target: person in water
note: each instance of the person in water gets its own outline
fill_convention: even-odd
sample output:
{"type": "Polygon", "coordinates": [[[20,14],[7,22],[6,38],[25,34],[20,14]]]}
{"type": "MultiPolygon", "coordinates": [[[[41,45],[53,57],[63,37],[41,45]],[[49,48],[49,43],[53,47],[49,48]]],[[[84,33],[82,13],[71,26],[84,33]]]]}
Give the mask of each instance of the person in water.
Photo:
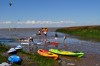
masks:
{"type": "Polygon", "coordinates": [[[63,39],[64,37],[64,42],[66,40],[67,36],[68,35],[64,35],[63,39]]]}
{"type": "Polygon", "coordinates": [[[34,40],[33,42],[33,37],[30,37],[28,38],[29,44],[33,44],[34,40]]]}
{"type": "Polygon", "coordinates": [[[55,42],[56,42],[58,38],[58,34],[56,32],[55,34],[55,42]]]}
{"type": "Polygon", "coordinates": [[[67,35],[64,35],[63,38],[64,39],[63,42],[66,43],[65,41],[67,37],[67,35]]]}
{"type": "Polygon", "coordinates": [[[15,63],[19,65],[21,65],[22,61],[22,60],[17,54],[17,53],[16,49],[12,48],[7,52],[12,55],[7,58],[9,59],[7,59],[9,64],[14,64],[15,63]]]}
{"type": "Polygon", "coordinates": [[[33,42],[33,37],[29,37],[29,41],[32,42],[33,42]]]}

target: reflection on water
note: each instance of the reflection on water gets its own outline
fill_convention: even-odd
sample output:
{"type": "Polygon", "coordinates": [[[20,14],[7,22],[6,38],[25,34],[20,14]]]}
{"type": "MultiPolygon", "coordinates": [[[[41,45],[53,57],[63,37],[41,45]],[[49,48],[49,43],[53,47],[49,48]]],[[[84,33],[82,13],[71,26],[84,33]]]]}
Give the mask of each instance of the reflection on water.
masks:
{"type": "Polygon", "coordinates": [[[15,40],[10,38],[0,38],[0,42],[15,42],[15,40]]]}
{"type": "MultiPolygon", "coordinates": [[[[61,56],[63,60],[65,60],[67,62],[71,62],[75,63],[75,65],[80,66],[96,66],[96,64],[99,66],[99,62],[98,60],[100,57],[100,43],[93,42],[89,41],[80,40],[76,38],[73,38],[69,36],[68,37],[64,43],[63,40],[63,34],[61,33],[57,33],[58,35],[58,37],[57,42],[60,43],[56,46],[52,45],[46,45],[48,44],[44,45],[34,45],[30,46],[26,45],[26,47],[24,44],[23,48],[25,49],[22,49],[29,52],[35,52],[40,48],[47,49],[47,50],[51,48],[55,48],[60,49],[71,51],[81,51],[85,53],[85,57],[83,58],[77,58],[73,57],[61,56]]],[[[40,38],[36,36],[36,34],[38,30],[36,29],[14,29],[16,30],[11,29],[10,31],[6,29],[5,30],[1,30],[0,28],[0,42],[7,44],[5,45],[15,46],[20,44],[20,43],[19,39],[22,38],[26,38],[26,40],[29,36],[33,36],[34,37],[34,41],[37,42],[41,40],[39,40],[40,38]]],[[[50,31],[46,34],[48,35],[46,39],[50,41],[51,42],[55,41],[54,36],[55,32],[50,32],[50,31]]],[[[42,42],[43,41],[43,37],[41,37],[42,42]]],[[[67,66],[67,63],[66,64],[66,66],[67,66]]]]}
{"type": "MultiPolygon", "coordinates": [[[[56,33],[58,34],[58,37],[57,42],[59,42],[58,46],[45,46],[47,47],[43,46],[45,47],[39,46],[39,48],[45,48],[45,49],[49,48],[47,49],[51,48],[55,48],[68,50],[75,51],[82,51],[88,53],[91,51],[95,53],[96,53],[100,54],[100,50],[99,52],[100,48],[100,43],[96,43],[95,41],[95,43],[87,41],[76,39],[78,38],[73,38],[69,36],[66,40],[67,41],[63,42],[63,38],[64,34],[60,33],[56,33]]],[[[29,36],[33,36],[35,42],[41,41],[40,40],[40,38],[39,37],[34,34],[36,34],[38,30],[36,29],[32,30],[34,29],[17,29],[13,30],[13,29],[9,31],[10,30],[4,29],[6,30],[0,30],[0,42],[10,45],[19,45],[20,44],[19,39],[21,38],[25,38],[26,40],[29,36]]],[[[49,32],[47,34],[47,38],[45,38],[51,42],[55,41],[54,37],[55,33],[56,32],[50,32],[50,29],[49,32]]],[[[45,37],[41,37],[42,42],[44,38],[45,37]]]]}

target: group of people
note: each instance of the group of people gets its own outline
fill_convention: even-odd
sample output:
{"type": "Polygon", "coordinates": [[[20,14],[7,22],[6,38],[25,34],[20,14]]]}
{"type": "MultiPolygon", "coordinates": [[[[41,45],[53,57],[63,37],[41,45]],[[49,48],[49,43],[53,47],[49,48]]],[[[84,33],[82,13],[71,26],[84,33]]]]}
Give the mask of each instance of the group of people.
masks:
{"type": "MultiPolygon", "coordinates": [[[[43,35],[47,37],[48,28],[43,28],[39,29],[39,30],[37,34],[37,35],[41,36],[43,34],[45,34],[43,35]]],[[[54,36],[55,42],[57,42],[59,36],[58,35],[56,31],[54,36]]],[[[67,37],[66,33],[63,37],[63,41],[65,44],[66,37],[67,39],[67,37]]],[[[33,39],[33,37],[29,37],[28,40],[30,42],[34,42],[33,39]]],[[[44,41],[47,41],[46,37],[45,39],[44,37],[44,41]]],[[[41,40],[41,37],[38,38],[41,40]]],[[[42,38],[43,38],[43,37],[42,36],[42,38]]]]}
{"type": "Polygon", "coordinates": [[[41,37],[42,38],[46,39],[48,30],[48,28],[40,28],[37,33],[36,35],[38,36],[40,41],[41,41],[41,37]]]}
{"type": "MultiPolygon", "coordinates": [[[[34,36],[29,36],[27,40],[29,46],[33,45],[32,46],[35,44],[42,42],[46,44],[47,45],[48,44],[49,46],[50,42],[47,38],[46,39],[47,36],[48,28],[42,28],[38,30],[37,34],[34,35],[36,36],[40,39],[37,39],[40,41],[36,43],[34,39],[35,39],[34,36]],[[45,35],[46,37],[44,37],[45,35]]],[[[55,31],[54,37],[54,41],[52,42],[58,42],[58,40],[59,34],[56,32],[55,31]]],[[[62,38],[63,40],[64,45],[66,42],[67,34],[64,34],[62,38]]]]}
{"type": "MultiPolygon", "coordinates": [[[[57,42],[58,36],[57,32],[55,32],[55,42],[57,42]]],[[[67,37],[66,33],[63,37],[63,41],[65,44],[65,41],[67,37]]]]}
{"type": "Polygon", "coordinates": [[[40,30],[39,28],[37,35],[40,35],[45,34],[43,35],[47,36],[48,28],[41,28],[40,30]]]}
{"type": "MultiPolygon", "coordinates": [[[[37,35],[41,35],[44,34],[46,38],[47,36],[48,28],[41,28],[41,30],[40,28],[37,34],[37,35]]],[[[54,37],[55,41],[57,41],[58,37],[58,35],[56,31],[55,34],[55,39],[54,37]]],[[[65,41],[65,40],[67,37],[66,33],[63,38],[64,38],[64,43],[65,41]]]]}

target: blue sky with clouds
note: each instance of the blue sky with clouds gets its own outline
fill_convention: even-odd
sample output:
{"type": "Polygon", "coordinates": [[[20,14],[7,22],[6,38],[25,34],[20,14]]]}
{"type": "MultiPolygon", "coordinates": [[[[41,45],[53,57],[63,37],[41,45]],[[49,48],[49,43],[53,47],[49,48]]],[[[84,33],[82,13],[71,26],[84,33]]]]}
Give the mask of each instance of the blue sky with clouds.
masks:
{"type": "Polygon", "coordinates": [[[15,27],[13,28],[20,27],[56,27],[73,26],[90,25],[100,25],[100,0],[0,0],[0,28],[2,28],[7,27],[5,28],[11,27],[15,27]],[[12,2],[12,6],[9,6],[9,2],[12,2]]]}

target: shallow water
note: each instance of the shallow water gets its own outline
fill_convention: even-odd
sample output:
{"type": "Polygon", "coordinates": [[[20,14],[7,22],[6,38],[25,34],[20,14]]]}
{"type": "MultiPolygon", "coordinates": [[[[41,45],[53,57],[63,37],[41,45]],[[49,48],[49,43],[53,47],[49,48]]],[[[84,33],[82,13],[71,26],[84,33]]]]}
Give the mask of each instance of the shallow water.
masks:
{"type": "MultiPolygon", "coordinates": [[[[61,58],[62,62],[62,66],[72,66],[69,64],[73,64],[73,66],[100,66],[100,42],[95,42],[83,40],[78,40],[80,39],[74,38],[69,36],[66,40],[66,43],[63,43],[63,35],[65,34],[59,33],[58,34],[59,36],[57,40],[59,43],[57,47],[56,47],[52,45],[44,46],[38,45],[34,46],[30,46],[33,48],[31,50],[34,52],[40,48],[43,48],[49,50],[47,49],[54,48],[61,49],[71,51],[80,51],[85,53],[85,56],[81,58],[74,57],[64,56],[60,56],[62,55],[58,56],[61,58]]],[[[39,37],[35,36],[36,32],[37,34],[38,28],[36,29],[9,29],[11,30],[7,29],[0,29],[0,42],[5,43],[7,45],[11,45],[9,46],[15,47],[15,46],[20,44],[20,42],[18,40],[21,38],[26,38],[26,40],[29,36],[33,36],[34,37],[34,41],[36,42],[41,41],[39,40],[43,40],[43,36],[42,39],[40,39],[39,37]]],[[[54,33],[55,29],[50,29],[48,33],[48,35],[47,39],[52,42],[53,41],[55,41],[54,37],[55,31],[54,33]]],[[[24,46],[24,50],[27,50],[28,52],[29,48],[28,46],[24,46]]]]}

